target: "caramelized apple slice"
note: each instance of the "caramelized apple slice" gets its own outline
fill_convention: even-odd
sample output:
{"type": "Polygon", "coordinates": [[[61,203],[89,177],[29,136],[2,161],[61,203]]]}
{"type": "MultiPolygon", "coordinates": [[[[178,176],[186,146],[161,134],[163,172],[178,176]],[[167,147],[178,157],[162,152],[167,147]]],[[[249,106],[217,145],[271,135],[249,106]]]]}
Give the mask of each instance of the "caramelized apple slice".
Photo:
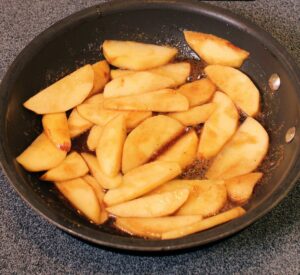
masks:
{"type": "Polygon", "coordinates": [[[115,79],[119,77],[125,76],[136,72],[132,70],[116,69],[114,69],[110,71],[111,79],[115,79]]]}
{"type": "Polygon", "coordinates": [[[132,130],[145,120],[148,118],[150,118],[152,116],[152,112],[150,111],[128,111],[130,112],[125,112],[125,116],[126,126],[128,132],[132,130]]]}
{"type": "Polygon", "coordinates": [[[95,151],[99,141],[101,135],[103,130],[103,127],[99,125],[96,125],[92,127],[89,133],[87,140],[87,146],[90,151],[95,151]]]}
{"type": "Polygon", "coordinates": [[[85,119],[79,115],[76,108],[74,109],[73,109],[68,119],[68,126],[71,139],[83,133],[89,129],[93,126],[93,123],[85,119]]]}
{"type": "Polygon", "coordinates": [[[94,73],[94,79],[93,88],[90,93],[89,96],[91,96],[98,93],[102,91],[105,85],[109,80],[110,74],[110,68],[108,63],[104,60],[102,60],[92,65],[92,66],[94,73]]]}
{"type": "Polygon", "coordinates": [[[246,174],[251,172],[256,169],[263,159],[267,152],[269,144],[269,138],[267,133],[261,124],[249,116],[240,127],[232,138],[223,148],[213,161],[206,174],[206,177],[210,179],[227,179],[246,174]]]}

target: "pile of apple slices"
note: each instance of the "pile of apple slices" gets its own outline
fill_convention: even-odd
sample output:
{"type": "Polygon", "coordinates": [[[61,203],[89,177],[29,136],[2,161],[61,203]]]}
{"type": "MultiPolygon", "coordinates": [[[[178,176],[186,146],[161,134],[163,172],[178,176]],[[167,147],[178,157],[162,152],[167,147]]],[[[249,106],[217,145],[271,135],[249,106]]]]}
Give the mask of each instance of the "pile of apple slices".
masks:
{"type": "Polygon", "coordinates": [[[253,118],[259,112],[260,104],[259,91],[247,75],[237,69],[250,54],[227,41],[213,35],[186,31],[184,35],[188,44],[207,64],[204,70],[207,77],[186,84],[192,70],[188,62],[172,62],[179,51],[175,48],[127,41],[106,40],[102,46],[105,60],[82,67],[39,92],[24,103],[26,108],[42,116],[43,131],[24,152],[17,157],[17,161],[27,170],[33,172],[46,171],[40,179],[52,182],[71,204],[93,223],[102,224],[111,216],[116,227],[131,234],[145,237],[163,239],[177,238],[213,227],[243,215],[246,211],[240,206],[250,199],[256,184],[263,174],[255,171],[267,153],[269,141],[267,132],[260,123],[253,118]],[[204,177],[187,180],[177,178],[197,160],[208,160],[210,164],[204,177]],[[90,152],[72,152],[72,139],[89,130],[86,143],[90,152]],[[248,116],[243,123],[239,122],[239,110],[248,116]],[[230,199],[234,206],[230,210],[222,211],[230,199]],[[200,135],[194,130],[203,124],[200,135]],[[66,112],[72,110],[68,118],[66,112]]]}

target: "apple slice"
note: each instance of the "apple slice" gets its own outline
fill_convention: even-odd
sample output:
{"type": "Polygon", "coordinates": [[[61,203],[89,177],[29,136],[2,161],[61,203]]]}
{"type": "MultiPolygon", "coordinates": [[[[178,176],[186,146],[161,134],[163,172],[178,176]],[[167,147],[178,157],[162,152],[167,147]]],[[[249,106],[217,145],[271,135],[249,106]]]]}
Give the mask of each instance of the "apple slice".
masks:
{"type": "Polygon", "coordinates": [[[162,233],[162,239],[173,239],[178,238],[198,232],[203,231],[237,218],[245,214],[247,212],[241,207],[236,207],[224,212],[219,214],[215,216],[204,219],[203,220],[190,225],[185,226],[175,229],[171,231],[162,233]]]}
{"type": "Polygon", "coordinates": [[[146,218],[125,218],[117,217],[114,225],[121,230],[133,235],[142,236],[140,237],[156,238],[160,239],[162,233],[170,231],[179,228],[187,226],[202,220],[202,217],[198,215],[199,216],[193,215],[195,216],[174,216],[168,217],[146,218]]]}
{"type": "Polygon", "coordinates": [[[132,169],[141,165],[147,162],[152,156],[155,153],[182,132],[183,132],[184,128],[179,122],[169,117],[161,115],[159,115],[147,119],[134,129],[128,136],[125,142],[123,150],[122,163],[122,169],[123,173],[125,173],[132,169]]]}
{"type": "Polygon", "coordinates": [[[175,212],[187,199],[189,195],[189,189],[180,189],[174,191],[142,197],[137,199],[106,208],[108,212],[116,216],[123,217],[139,217],[146,218],[161,217],[169,215],[175,212]]]}
{"type": "Polygon", "coordinates": [[[104,174],[102,170],[100,168],[97,158],[93,155],[86,153],[82,153],[81,155],[87,164],[91,173],[100,185],[105,189],[110,189],[118,187],[122,182],[122,176],[120,173],[116,176],[114,177],[110,177],[104,174]]]}
{"type": "Polygon", "coordinates": [[[61,150],[68,152],[70,151],[71,147],[71,140],[69,130],[67,117],[65,113],[65,112],[61,113],[56,113],[43,115],[42,122],[45,134],[46,134],[48,138],[52,141],[55,146],[61,150]]]}
{"type": "Polygon", "coordinates": [[[125,114],[126,127],[128,132],[132,130],[145,120],[148,118],[150,118],[152,116],[152,112],[150,111],[131,111],[127,112],[124,112],[125,114]]]}
{"type": "Polygon", "coordinates": [[[107,61],[111,64],[117,67],[125,69],[138,70],[145,70],[163,65],[169,62],[174,58],[178,51],[176,48],[173,48],[164,46],[160,46],[152,44],[148,44],[130,41],[105,40],[103,44],[103,53],[107,61]]]}
{"type": "Polygon", "coordinates": [[[217,85],[219,89],[228,95],[239,108],[249,116],[255,116],[259,112],[260,102],[260,96],[259,91],[255,85],[247,75],[240,71],[236,69],[230,67],[218,65],[210,65],[205,68],[205,72],[210,79],[217,85]]]}
{"type": "Polygon", "coordinates": [[[91,221],[96,224],[100,224],[102,220],[101,217],[101,210],[99,202],[92,188],[86,181],[81,178],[76,178],[78,179],[74,179],[67,181],[59,182],[55,182],[55,185],[58,189],[71,204],[79,211],[91,221]]]}
{"type": "Polygon", "coordinates": [[[180,87],[179,87],[177,91],[183,95],[188,98],[190,107],[201,105],[208,102],[212,97],[215,91],[216,91],[216,87],[208,78],[204,78],[190,83],[185,84],[180,87]]]}
{"type": "Polygon", "coordinates": [[[105,85],[109,80],[110,76],[110,69],[109,65],[106,60],[102,60],[92,65],[92,68],[94,72],[94,79],[93,88],[89,94],[89,96],[91,96],[95,94],[100,93],[103,89],[105,85]]]}
{"type": "Polygon", "coordinates": [[[106,194],[104,198],[104,202],[109,206],[121,203],[130,200],[134,199],[149,192],[165,182],[169,181],[177,176],[181,173],[181,169],[179,165],[175,162],[155,161],[136,168],[127,173],[123,178],[123,184],[119,187],[115,189],[109,190],[106,194]]]}
{"type": "Polygon", "coordinates": [[[201,134],[199,146],[198,150],[198,154],[199,158],[209,159],[215,156],[221,149],[224,145],[232,136],[235,132],[238,125],[239,115],[237,110],[231,99],[225,94],[220,92],[216,92],[212,102],[216,104],[216,109],[213,113],[208,119],[205,123],[201,134]]]}
{"type": "Polygon", "coordinates": [[[193,162],[196,158],[198,143],[198,138],[194,130],[190,130],[190,131],[173,144],[173,145],[160,155],[158,156],[157,160],[166,161],[174,161],[178,163],[180,165],[182,169],[186,168],[187,166],[193,163],[193,162]]]}
{"type": "Polygon", "coordinates": [[[240,127],[230,141],[223,148],[213,161],[206,174],[207,179],[227,179],[246,174],[251,172],[256,169],[263,159],[268,151],[269,141],[268,134],[261,124],[249,116],[240,127]]]}
{"type": "Polygon", "coordinates": [[[249,52],[246,51],[234,45],[229,41],[211,34],[202,33],[200,32],[184,31],[185,39],[190,47],[208,64],[217,64],[229,66],[234,67],[240,67],[244,61],[249,56],[249,52]]]}
{"type": "Polygon", "coordinates": [[[252,173],[244,175],[231,178],[225,181],[225,183],[230,200],[236,203],[242,204],[249,200],[253,192],[253,190],[257,182],[262,178],[263,174],[259,172],[255,172],[257,173],[252,173]]]}
{"type": "Polygon", "coordinates": [[[41,180],[48,181],[64,181],[69,180],[83,176],[88,173],[89,169],[85,162],[80,155],[76,152],[72,152],[57,166],[49,170],[44,174],[41,176],[41,180]]]}
{"type": "Polygon", "coordinates": [[[93,87],[94,79],[94,73],[93,69],[91,65],[85,65],[74,72],[68,75],[46,88],[27,100],[24,104],[24,107],[38,114],[42,114],[64,112],[71,109],[84,101],[91,91],[93,87]]]}
{"type": "Polygon", "coordinates": [[[61,150],[56,147],[44,133],[42,133],[16,158],[17,162],[23,166],[27,171],[34,172],[42,171],[51,169],[55,167],[61,163],[65,159],[67,152],[61,150]]]}
{"type": "Polygon", "coordinates": [[[177,211],[176,215],[200,215],[206,217],[214,215],[220,211],[224,206],[227,200],[227,195],[226,188],[223,181],[217,180],[173,180],[158,187],[157,189],[153,190],[151,194],[157,194],[167,192],[184,188],[188,188],[190,190],[190,194],[188,199],[182,207],[177,211]]]}
{"type": "Polygon", "coordinates": [[[108,109],[121,110],[151,111],[160,112],[185,111],[189,109],[189,103],[186,97],[182,95],[174,90],[170,89],[164,89],[148,93],[135,95],[112,98],[105,99],[104,103],[104,107],[108,109]]]}
{"type": "Polygon", "coordinates": [[[216,104],[214,103],[210,103],[199,106],[193,107],[186,111],[177,112],[169,113],[168,116],[173,118],[177,120],[186,126],[194,126],[203,123],[209,119],[209,118],[216,108],[216,104]]]}
{"type": "Polygon", "coordinates": [[[78,136],[88,130],[93,126],[93,123],[81,117],[78,112],[76,108],[74,109],[73,109],[68,119],[68,126],[71,139],[77,136],[78,136]]]}
{"type": "Polygon", "coordinates": [[[103,127],[99,125],[96,125],[92,127],[89,133],[87,140],[87,146],[90,151],[95,151],[99,141],[101,135],[103,131],[103,127]]]}
{"type": "Polygon", "coordinates": [[[97,159],[99,163],[100,167],[104,174],[110,177],[116,177],[120,171],[123,147],[126,137],[126,129],[125,120],[123,115],[120,115],[108,122],[104,127],[97,146],[96,151],[97,159]]]}
{"type": "Polygon", "coordinates": [[[132,70],[116,69],[114,69],[110,71],[111,80],[112,79],[116,79],[116,78],[125,76],[136,72],[132,70]]]}

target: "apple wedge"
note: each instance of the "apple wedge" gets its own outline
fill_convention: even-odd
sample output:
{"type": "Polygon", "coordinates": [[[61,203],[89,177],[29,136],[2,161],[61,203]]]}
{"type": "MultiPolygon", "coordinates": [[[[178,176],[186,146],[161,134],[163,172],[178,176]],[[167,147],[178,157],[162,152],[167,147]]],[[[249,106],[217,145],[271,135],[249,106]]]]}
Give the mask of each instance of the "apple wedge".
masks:
{"type": "Polygon", "coordinates": [[[177,121],[167,116],[159,115],[147,119],[144,121],[132,131],[131,131],[126,140],[124,144],[122,160],[122,169],[123,173],[125,173],[132,169],[141,165],[147,162],[152,156],[155,153],[182,132],[184,131],[184,127],[177,121]]]}
{"type": "Polygon", "coordinates": [[[158,112],[163,112],[186,111],[189,107],[189,103],[186,97],[182,95],[174,90],[170,89],[165,89],[142,94],[127,96],[113,98],[109,98],[104,100],[104,107],[108,109],[121,110],[151,111],[158,112]]]}
{"type": "Polygon", "coordinates": [[[38,114],[56,113],[63,112],[69,110],[83,102],[87,97],[90,93],[93,87],[94,79],[94,71],[91,65],[85,65],[74,72],[68,75],[46,88],[27,100],[24,104],[24,107],[38,114]]]}
{"type": "Polygon", "coordinates": [[[90,171],[93,176],[101,186],[105,189],[110,189],[115,188],[121,185],[122,181],[122,175],[119,173],[117,176],[113,177],[106,176],[100,168],[97,158],[93,155],[86,153],[82,153],[81,155],[85,161],[88,166],[90,171]]]}
{"type": "Polygon", "coordinates": [[[110,76],[110,68],[108,63],[104,60],[102,60],[92,65],[92,68],[94,72],[94,80],[93,87],[89,95],[90,96],[101,92],[106,84],[109,80],[110,76]]]}
{"type": "Polygon", "coordinates": [[[258,181],[262,178],[263,174],[259,172],[255,172],[257,173],[252,173],[244,175],[231,178],[225,181],[225,183],[227,190],[228,196],[230,200],[236,203],[242,204],[249,200],[253,192],[253,190],[258,181]]]}
{"type": "Polygon", "coordinates": [[[126,129],[125,120],[123,115],[119,115],[107,123],[104,127],[97,146],[96,151],[97,159],[99,163],[101,169],[103,173],[110,177],[116,177],[120,171],[123,147],[126,137],[126,129]]]}
{"type": "Polygon", "coordinates": [[[177,112],[169,113],[168,116],[173,118],[177,120],[186,126],[194,126],[203,123],[209,119],[209,118],[216,108],[216,104],[214,103],[209,103],[199,106],[193,107],[186,111],[177,112]]]}
{"type": "Polygon", "coordinates": [[[68,127],[71,139],[72,138],[73,138],[80,135],[91,128],[93,125],[93,123],[87,120],[80,116],[76,108],[74,109],[73,109],[68,119],[68,127]]]}
{"type": "Polygon", "coordinates": [[[89,172],[89,169],[85,162],[80,155],[76,152],[72,152],[57,166],[49,170],[44,174],[42,175],[40,179],[46,181],[65,181],[81,177],[85,175],[89,172]]]}
{"type": "Polygon", "coordinates": [[[216,92],[213,98],[212,102],[216,104],[216,109],[213,113],[208,119],[205,123],[201,134],[200,139],[198,150],[198,157],[200,158],[209,159],[215,156],[221,149],[224,145],[232,136],[235,132],[238,125],[239,115],[237,110],[231,99],[225,94],[220,92],[216,92]]]}
{"type": "Polygon", "coordinates": [[[189,189],[179,189],[174,191],[142,197],[131,201],[126,202],[106,208],[107,211],[112,214],[119,217],[135,217],[146,218],[161,217],[169,215],[175,212],[187,199],[189,195],[189,189]]]}
{"type": "Polygon", "coordinates": [[[212,82],[216,84],[218,88],[229,96],[237,106],[239,108],[249,116],[255,116],[259,112],[260,104],[260,96],[259,91],[255,85],[247,75],[240,71],[236,69],[230,67],[218,65],[210,65],[205,68],[205,72],[212,82]]]}
{"type": "Polygon", "coordinates": [[[91,151],[95,151],[99,141],[101,135],[103,130],[103,127],[99,125],[94,125],[91,129],[87,138],[87,141],[86,141],[88,149],[91,151]]]}
{"type": "Polygon", "coordinates": [[[224,212],[219,214],[215,216],[204,219],[203,220],[190,225],[175,229],[171,231],[162,233],[161,237],[163,240],[168,239],[173,239],[178,238],[198,232],[203,231],[237,218],[245,214],[247,212],[241,207],[236,207],[224,212]]]}
{"type": "Polygon", "coordinates": [[[125,76],[136,72],[132,70],[116,69],[114,69],[110,71],[110,73],[111,79],[115,79],[119,77],[125,76]]]}
{"type": "Polygon", "coordinates": [[[130,111],[128,112],[123,112],[125,113],[125,117],[126,127],[128,132],[132,130],[145,120],[148,118],[150,118],[152,116],[152,112],[150,111],[130,111]]]}
{"type": "Polygon", "coordinates": [[[189,197],[185,203],[176,213],[176,215],[200,215],[206,217],[214,215],[220,211],[224,206],[227,200],[227,195],[226,188],[223,181],[217,180],[173,180],[160,186],[156,189],[151,192],[151,194],[158,194],[184,188],[188,188],[190,191],[189,197]]]}
{"type": "Polygon", "coordinates": [[[42,133],[16,158],[17,162],[23,166],[27,171],[34,172],[42,171],[51,169],[55,167],[61,163],[65,159],[67,152],[61,150],[56,147],[44,133],[42,133]]]}
{"type": "Polygon", "coordinates": [[[177,91],[183,95],[188,99],[190,107],[201,105],[210,101],[213,95],[216,90],[216,86],[207,78],[204,78],[190,83],[187,83],[178,88],[177,91]]]}
{"type": "Polygon", "coordinates": [[[136,168],[124,175],[123,180],[123,184],[117,188],[110,190],[106,193],[104,198],[104,202],[109,206],[117,204],[134,199],[147,193],[156,188],[160,185],[176,177],[181,173],[181,169],[179,165],[175,162],[154,161],[136,168]]]}
{"type": "Polygon", "coordinates": [[[125,218],[117,217],[114,225],[121,230],[126,232],[132,235],[136,235],[141,237],[154,238],[160,239],[162,233],[166,232],[193,224],[202,220],[202,216],[195,215],[193,216],[172,216],[168,217],[146,218],[125,218]]]}
{"type": "Polygon", "coordinates": [[[192,49],[208,64],[216,64],[234,67],[240,67],[244,61],[249,56],[249,52],[246,51],[234,45],[229,41],[211,34],[202,33],[200,32],[184,31],[185,40],[192,49]]]}
{"type": "Polygon", "coordinates": [[[176,56],[178,49],[165,46],[160,46],[152,44],[148,44],[130,41],[105,40],[103,44],[103,53],[107,61],[111,64],[117,67],[125,69],[138,70],[145,70],[156,67],[166,64],[172,60],[176,56]]]}
{"type": "Polygon", "coordinates": [[[63,113],[44,114],[42,120],[43,128],[46,135],[53,143],[57,148],[64,151],[69,152],[71,148],[71,139],[69,131],[68,122],[68,120],[65,112],[61,112],[63,113]]]}
{"type": "Polygon", "coordinates": [[[81,213],[85,216],[92,222],[96,224],[100,224],[102,220],[101,217],[101,210],[99,202],[95,193],[91,186],[87,182],[81,178],[77,178],[72,180],[60,182],[55,182],[55,185],[58,189],[71,204],[81,213]]]}
{"type": "Polygon", "coordinates": [[[207,179],[227,179],[250,173],[257,168],[267,153],[269,144],[269,139],[268,134],[261,124],[249,116],[240,127],[230,141],[223,148],[213,161],[206,174],[207,179]]]}
{"type": "Polygon", "coordinates": [[[187,133],[177,141],[169,148],[164,152],[158,156],[157,160],[166,161],[172,161],[176,162],[180,165],[182,169],[184,169],[188,166],[193,163],[193,162],[196,158],[198,143],[198,138],[194,130],[191,130],[187,133]]]}

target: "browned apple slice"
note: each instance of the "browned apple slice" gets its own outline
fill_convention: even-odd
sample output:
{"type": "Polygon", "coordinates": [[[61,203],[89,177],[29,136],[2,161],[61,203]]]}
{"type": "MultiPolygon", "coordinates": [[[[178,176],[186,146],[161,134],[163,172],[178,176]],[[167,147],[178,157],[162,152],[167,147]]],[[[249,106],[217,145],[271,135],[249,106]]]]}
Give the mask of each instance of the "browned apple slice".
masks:
{"type": "Polygon", "coordinates": [[[122,169],[123,173],[125,173],[132,169],[141,165],[147,162],[151,157],[155,153],[179,134],[185,129],[182,124],[177,121],[169,117],[161,115],[159,115],[147,119],[134,129],[128,136],[125,142],[123,150],[122,163],[122,169]]]}
{"type": "Polygon", "coordinates": [[[155,161],[136,168],[127,173],[123,178],[123,184],[115,189],[109,190],[106,194],[104,198],[104,202],[109,206],[121,203],[130,200],[134,199],[149,192],[165,182],[169,181],[177,176],[181,173],[181,169],[179,165],[175,162],[155,161]]]}
{"type": "Polygon", "coordinates": [[[90,151],[95,151],[99,141],[101,135],[103,130],[103,127],[99,125],[96,125],[92,127],[89,133],[87,140],[87,146],[90,151]]]}
{"type": "Polygon", "coordinates": [[[230,67],[218,65],[210,65],[205,68],[205,72],[210,79],[218,86],[218,88],[228,95],[239,108],[249,116],[255,116],[259,112],[260,100],[260,95],[258,89],[248,76],[242,72],[236,69],[230,67]]]}
{"type": "Polygon", "coordinates": [[[217,64],[229,66],[234,67],[240,67],[244,61],[249,56],[249,52],[246,51],[234,45],[229,41],[211,34],[203,33],[200,32],[184,31],[184,35],[187,42],[190,47],[208,64],[217,64]]]}
{"type": "Polygon", "coordinates": [[[88,173],[89,169],[85,162],[80,155],[76,152],[72,152],[57,166],[49,170],[44,174],[41,177],[42,180],[49,181],[64,181],[76,178],[83,176],[88,173]]]}
{"type": "Polygon", "coordinates": [[[168,217],[148,218],[123,218],[117,217],[115,222],[115,226],[121,230],[126,232],[132,235],[135,235],[143,237],[154,238],[161,238],[161,234],[175,229],[187,226],[202,220],[202,217],[198,215],[199,216],[193,215],[195,216],[172,216],[168,217]]]}
{"type": "Polygon", "coordinates": [[[249,116],[240,127],[232,138],[223,148],[213,161],[206,174],[206,177],[210,179],[227,179],[246,174],[251,172],[256,169],[263,159],[267,152],[269,144],[269,139],[268,134],[261,124],[249,116]]]}
{"type": "Polygon", "coordinates": [[[161,217],[169,215],[175,212],[187,199],[189,195],[189,189],[180,189],[174,191],[142,197],[137,199],[106,208],[107,211],[112,214],[121,217],[141,217],[146,218],[161,217]]]}
{"type": "Polygon", "coordinates": [[[220,92],[216,92],[212,102],[216,104],[216,109],[213,113],[208,119],[205,123],[202,131],[199,144],[198,153],[199,158],[203,158],[208,159],[214,157],[221,149],[224,145],[232,136],[235,132],[237,128],[238,124],[239,115],[237,110],[231,99],[225,94],[220,92]]]}
{"type": "Polygon", "coordinates": [[[164,46],[160,46],[152,44],[148,44],[130,41],[105,40],[103,44],[103,53],[107,61],[111,64],[117,67],[125,69],[140,70],[145,70],[163,65],[169,62],[174,58],[178,51],[176,48],[173,48],[164,46]]]}
{"type": "Polygon", "coordinates": [[[96,151],[97,158],[101,169],[103,173],[110,177],[116,177],[120,171],[121,166],[121,162],[123,147],[126,137],[126,129],[125,120],[123,115],[120,115],[108,122],[104,127],[97,146],[96,151]]]}
{"type": "Polygon", "coordinates": [[[98,93],[102,91],[105,85],[109,80],[110,76],[110,68],[108,63],[104,60],[102,60],[92,65],[92,67],[94,71],[94,79],[93,88],[90,93],[89,96],[91,96],[98,93]]]}
{"type": "Polygon", "coordinates": [[[178,163],[181,167],[183,169],[187,167],[189,165],[193,163],[193,162],[196,158],[197,149],[198,145],[198,138],[194,130],[191,130],[187,133],[177,141],[173,145],[160,155],[158,156],[157,160],[166,161],[174,161],[178,163]]]}
{"type": "Polygon", "coordinates": [[[194,126],[203,123],[209,119],[209,118],[216,108],[216,104],[214,103],[210,103],[199,106],[193,107],[186,111],[177,112],[169,113],[168,116],[173,118],[177,120],[186,126],[194,126]]]}
{"type": "Polygon", "coordinates": [[[216,90],[216,86],[207,78],[205,78],[189,83],[185,84],[180,87],[179,87],[177,91],[183,95],[188,98],[190,107],[201,105],[208,102],[211,99],[213,95],[216,90]]]}
{"type": "Polygon", "coordinates": [[[47,114],[43,116],[42,121],[44,131],[48,138],[52,141],[55,146],[61,150],[68,152],[70,151],[71,147],[71,140],[69,130],[67,117],[65,113],[63,112],[64,113],[59,113],[47,114]]]}
{"type": "Polygon", "coordinates": [[[94,72],[91,65],[85,65],[74,72],[66,76],[33,96],[24,103],[24,107],[38,114],[42,114],[64,112],[71,109],[84,101],[89,94],[93,87],[94,79],[94,72]]]}
{"type": "Polygon", "coordinates": [[[116,79],[116,78],[128,75],[133,73],[136,71],[130,70],[118,69],[114,69],[110,71],[111,79],[116,79]]]}
{"type": "Polygon", "coordinates": [[[148,93],[135,95],[112,98],[104,99],[104,107],[108,109],[123,110],[150,111],[161,112],[186,111],[189,107],[189,103],[186,97],[182,95],[174,90],[170,89],[164,89],[148,93]]]}
{"type": "Polygon", "coordinates": [[[102,219],[101,218],[101,210],[99,202],[92,188],[86,181],[81,178],[76,178],[78,179],[74,179],[67,181],[59,182],[55,182],[55,184],[58,189],[71,204],[85,216],[91,221],[96,224],[100,224],[102,219]]]}
{"type": "Polygon", "coordinates": [[[88,166],[91,173],[100,185],[105,189],[110,189],[118,187],[122,182],[122,175],[119,173],[117,176],[113,177],[106,176],[100,168],[97,158],[93,155],[86,153],[82,153],[81,155],[86,162],[88,166]]]}
{"type": "Polygon", "coordinates": [[[33,172],[48,170],[53,168],[60,164],[65,158],[67,153],[66,151],[63,151],[57,148],[43,132],[16,158],[17,162],[23,166],[27,170],[33,172]]]}
{"type": "Polygon", "coordinates": [[[204,219],[203,220],[190,225],[185,226],[175,229],[171,231],[162,233],[162,239],[173,239],[178,238],[198,232],[212,228],[216,226],[237,218],[245,214],[247,212],[241,207],[236,207],[224,212],[219,214],[215,216],[204,219]]]}
{"type": "Polygon", "coordinates": [[[148,118],[149,118],[152,116],[152,112],[150,111],[130,111],[125,113],[125,118],[127,131],[130,131],[136,127],[141,123],[148,118]]]}
{"type": "Polygon", "coordinates": [[[253,192],[253,190],[256,184],[261,178],[263,174],[259,172],[255,172],[257,173],[252,173],[244,175],[231,178],[225,181],[226,186],[228,194],[230,200],[236,203],[242,204],[249,200],[253,192]]]}
{"type": "Polygon", "coordinates": [[[71,139],[77,136],[78,136],[83,133],[89,129],[93,126],[93,123],[81,117],[77,111],[76,107],[75,109],[73,109],[68,119],[68,126],[71,139]]]}

